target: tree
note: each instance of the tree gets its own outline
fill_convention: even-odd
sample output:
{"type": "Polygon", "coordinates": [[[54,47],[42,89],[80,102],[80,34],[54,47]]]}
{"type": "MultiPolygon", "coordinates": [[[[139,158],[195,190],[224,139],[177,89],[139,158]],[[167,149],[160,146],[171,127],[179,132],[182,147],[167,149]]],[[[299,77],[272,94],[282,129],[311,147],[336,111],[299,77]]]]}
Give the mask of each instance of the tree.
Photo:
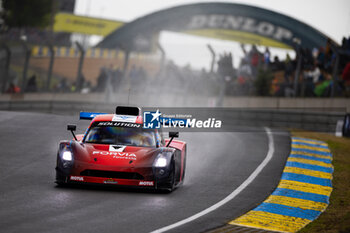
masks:
{"type": "Polygon", "coordinates": [[[47,27],[50,23],[53,6],[53,0],[3,0],[3,5],[4,13],[3,18],[6,26],[10,28],[19,28],[34,27],[43,28],[47,27]]]}

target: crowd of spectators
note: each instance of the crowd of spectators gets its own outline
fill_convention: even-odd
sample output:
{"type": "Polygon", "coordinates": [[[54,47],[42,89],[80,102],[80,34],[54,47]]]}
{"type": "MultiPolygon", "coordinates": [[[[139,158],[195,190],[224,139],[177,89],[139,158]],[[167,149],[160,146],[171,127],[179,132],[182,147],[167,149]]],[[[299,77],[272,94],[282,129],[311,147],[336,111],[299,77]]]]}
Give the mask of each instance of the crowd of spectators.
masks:
{"type": "MultiPolygon", "coordinates": [[[[172,61],[168,61],[155,75],[150,75],[143,66],[134,64],[130,66],[130,69],[124,74],[120,68],[115,68],[111,65],[108,67],[101,67],[98,77],[96,79],[96,85],[92,85],[83,78],[81,92],[84,93],[95,92],[100,93],[109,91],[114,92],[129,90],[133,92],[139,92],[147,94],[154,93],[164,93],[175,92],[181,94],[201,94],[205,93],[209,95],[214,95],[215,93],[214,88],[218,89],[217,84],[216,75],[212,75],[204,69],[199,71],[191,69],[190,65],[182,67],[175,65],[172,61]]],[[[57,92],[71,92],[75,90],[75,83],[68,84],[67,79],[62,79],[54,90],[57,92]]]]}
{"type": "Polygon", "coordinates": [[[285,60],[280,60],[278,56],[272,57],[271,52],[267,46],[264,51],[261,51],[253,44],[248,52],[245,45],[241,45],[243,56],[237,69],[233,68],[232,53],[225,53],[220,56],[218,64],[218,75],[226,82],[226,94],[231,95],[260,95],[264,93],[263,95],[284,96],[328,97],[333,95],[336,96],[345,96],[349,95],[350,79],[349,75],[350,69],[350,37],[343,39],[341,46],[337,46],[329,39],[324,47],[316,48],[312,49],[299,47],[295,48],[296,56],[293,60],[287,52],[285,60]],[[337,61],[337,55],[339,60],[337,61]]]}
{"type": "MultiPolygon", "coordinates": [[[[236,69],[233,65],[233,54],[228,52],[219,55],[217,62],[217,69],[212,72],[207,72],[204,68],[199,71],[191,69],[190,65],[180,67],[168,60],[156,75],[151,75],[142,65],[132,64],[126,73],[111,64],[108,68],[102,66],[93,86],[82,74],[81,83],[70,82],[65,78],[60,78],[51,89],[55,92],[75,92],[78,88],[82,93],[116,91],[128,88],[134,91],[162,91],[167,92],[176,90],[180,94],[199,94],[218,95],[223,86],[225,95],[257,95],[284,96],[288,97],[295,96],[315,97],[348,96],[350,84],[350,37],[343,39],[341,46],[336,45],[329,39],[324,47],[311,49],[299,47],[295,49],[297,55],[293,58],[287,53],[284,59],[280,60],[278,56],[272,56],[269,48],[259,49],[255,46],[240,45],[243,55],[236,69]],[[338,78],[333,78],[334,74],[338,78]]],[[[30,76],[24,88],[24,92],[39,92],[37,75],[30,76]]],[[[11,93],[20,92],[20,88],[11,82],[6,92],[11,93]]]]}

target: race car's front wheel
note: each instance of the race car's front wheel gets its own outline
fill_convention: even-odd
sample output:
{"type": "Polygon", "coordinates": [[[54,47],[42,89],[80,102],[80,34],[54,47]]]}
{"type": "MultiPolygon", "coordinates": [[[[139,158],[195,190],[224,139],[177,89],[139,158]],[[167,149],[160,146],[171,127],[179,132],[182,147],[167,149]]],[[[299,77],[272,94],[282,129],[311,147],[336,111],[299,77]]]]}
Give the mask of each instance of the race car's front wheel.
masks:
{"type": "Polygon", "coordinates": [[[174,190],[175,186],[175,165],[173,165],[172,171],[170,177],[170,182],[168,190],[170,192],[174,190]]]}
{"type": "Polygon", "coordinates": [[[173,161],[172,164],[169,166],[171,167],[168,178],[167,177],[166,181],[160,183],[158,187],[158,190],[162,192],[163,191],[170,193],[171,192],[175,189],[175,164],[173,161]]]}
{"type": "Polygon", "coordinates": [[[65,176],[57,167],[56,169],[56,177],[55,182],[58,186],[62,186],[66,184],[67,182],[67,176],[65,176]]]}

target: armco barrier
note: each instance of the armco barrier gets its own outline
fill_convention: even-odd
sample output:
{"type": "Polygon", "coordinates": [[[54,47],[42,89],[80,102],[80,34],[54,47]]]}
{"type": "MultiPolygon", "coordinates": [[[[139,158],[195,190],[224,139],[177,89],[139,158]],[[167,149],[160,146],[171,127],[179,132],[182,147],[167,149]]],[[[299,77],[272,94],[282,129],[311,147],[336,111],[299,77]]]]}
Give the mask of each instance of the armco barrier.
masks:
{"type": "Polygon", "coordinates": [[[345,112],[312,112],[298,109],[298,110],[265,109],[251,109],[240,109],[234,110],[227,112],[228,113],[222,117],[225,119],[230,119],[233,125],[234,124],[245,126],[258,126],[281,127],[286,128],[284,127],[324,132],[335,132],[336,125],[338,120],[342,120],[344,116],[345,112]]]}
{"type": "MultiPolygon", "coordinates": [[[[225,98],[225,107],[230,111],[223,111],[222,118],[229,119],[232,124],[247,126],[257,126],[286,127],[325,132],[335,132],[337,122],[343,119],[346,112],[350,110],[348,99],[299,99],[286,100],[278,98],[260,98],[256,97],[246,98],[247,97],[238,98],[225,98]],[[313,104],[317,105],[317,109],[310,106],[313,104]],[[339,109],[332,108],[333,104],[339,109]]],[[[106,95],[97,93],[87,94],[70,93],[68,94],[35,94],[13,95],[0,95],[0,110],[25,111],[31,111],[52,113],[59,114],[75,114],[82,110],[86,111],[109,112],[117,105],[126,105],[129,101],[129,105],[147,106],[151,107],[150,100],[152,100],[153,106],[192,107],[189,103],[194,103],[197,107],[208,107],[208,99],[200,96],[188,98],[180,95],[172,95],[165,93],[161,98],[158,96],[145,98],[141,95],[133,94],[128,97],[127,93],[110,96],[109,101],[106,101],[106,95]]]]}
{"type": "Polygon", "coordinates": [[[323,111],[338,109],[342,111],[350,112],[350,98],[289,98],[267,97],[226,97],[224,100],[224,107],[259,108],[286,109],[303,109],[307,110],[314,109],[319,109],[323,111]]]}

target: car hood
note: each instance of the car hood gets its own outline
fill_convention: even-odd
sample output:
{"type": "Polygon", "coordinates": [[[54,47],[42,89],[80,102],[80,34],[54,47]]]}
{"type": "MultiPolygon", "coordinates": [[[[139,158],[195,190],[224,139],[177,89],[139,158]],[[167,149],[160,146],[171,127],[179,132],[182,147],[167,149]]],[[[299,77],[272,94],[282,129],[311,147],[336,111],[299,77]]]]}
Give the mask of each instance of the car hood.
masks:
{"type": "Polygon", "coordinates": [[[77,159],[90,163],[101,165],[120,166],[150,166],[153,162],[159,148],[138,147],[132,146],[113,145],[109,145],[95,144],[86,143],[84,144],[79,144],[79,146],[76,146],[76,153],[77,159]]]}

